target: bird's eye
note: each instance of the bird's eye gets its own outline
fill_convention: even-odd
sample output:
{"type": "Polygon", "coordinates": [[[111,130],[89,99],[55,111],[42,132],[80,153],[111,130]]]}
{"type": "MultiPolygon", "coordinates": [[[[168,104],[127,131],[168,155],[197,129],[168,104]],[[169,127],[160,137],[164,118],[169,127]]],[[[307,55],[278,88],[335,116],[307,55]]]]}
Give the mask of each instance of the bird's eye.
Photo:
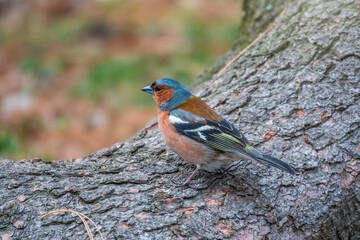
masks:
{"type": "Polygon", "coordinates": [[[156,93],[157,92],[161,90],[162,90],[162,88],[158,86],[157,85],[154,89],[156,93]]]}

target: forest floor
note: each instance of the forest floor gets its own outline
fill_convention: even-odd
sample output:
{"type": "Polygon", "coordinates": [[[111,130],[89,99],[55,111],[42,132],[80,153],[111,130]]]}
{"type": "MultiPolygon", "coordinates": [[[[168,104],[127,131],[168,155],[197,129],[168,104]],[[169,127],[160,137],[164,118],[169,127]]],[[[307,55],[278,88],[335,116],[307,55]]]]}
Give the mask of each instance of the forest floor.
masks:
{"type": "Polygon", "coordinates": [[[197,74],[212,64],[218,56],[224,53],[233,45],[233,41],[238,33],[238,23],[242,13],[242,4],[235,0],[229,1],[169,1],[165,0],[147,1],[77,1],[66,0],[46,1],[41,0],[27,1],[18,0],[0,2],[0,146],[0,157],[13,159],[34,158],[38,157],[46,160],[74,158],[80,157],[130,137],[156,115],[155,105],[150,96],[141,92],[141,88],[160,78],[171,77],[189,85],[197,74]]]}

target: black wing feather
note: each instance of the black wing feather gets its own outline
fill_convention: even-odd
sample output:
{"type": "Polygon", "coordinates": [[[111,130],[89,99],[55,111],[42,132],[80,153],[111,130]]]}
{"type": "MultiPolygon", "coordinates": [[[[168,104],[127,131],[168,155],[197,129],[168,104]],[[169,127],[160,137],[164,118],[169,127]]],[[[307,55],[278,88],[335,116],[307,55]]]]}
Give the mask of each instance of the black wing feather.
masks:
{"type": "Polygon", "coordinates": [[[223,119],[218,122],[211,121],[182,110],[177,109],[170,112],[170,120],[177,132],[190,138],[194,140],[205,144],[209,146],[222,152],[230,152],[250,156],[244,149],[249,143],[245,136],[241,133],[231,124],[227,121],[223,119]]]}

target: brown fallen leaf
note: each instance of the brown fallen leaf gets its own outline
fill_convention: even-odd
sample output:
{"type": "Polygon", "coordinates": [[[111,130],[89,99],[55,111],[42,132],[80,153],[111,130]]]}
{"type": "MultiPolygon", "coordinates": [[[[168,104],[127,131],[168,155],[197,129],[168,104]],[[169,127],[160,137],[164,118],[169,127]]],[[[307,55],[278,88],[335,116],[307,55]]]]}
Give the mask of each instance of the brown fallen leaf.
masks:
{"type": "Polygon", "coordinates": [[[274,131],[271,130],[267,131],[264,135],[263,133],[262,138],[265,140],[263,141],[268,141],[277,133],[274,131]]]}
{"type": "Polygon", "coordinates": [[[299,109],[297,113],[299,118],[302,119],[303,119],[305,114],[303,109],[299,109]]]}

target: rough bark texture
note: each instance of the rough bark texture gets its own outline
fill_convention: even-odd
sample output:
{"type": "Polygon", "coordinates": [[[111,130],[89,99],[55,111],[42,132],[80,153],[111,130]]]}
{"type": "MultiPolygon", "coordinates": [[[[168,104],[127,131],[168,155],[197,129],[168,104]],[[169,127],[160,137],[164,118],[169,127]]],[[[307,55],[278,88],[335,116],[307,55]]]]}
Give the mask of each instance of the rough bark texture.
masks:
{"type": "Polygon", "coordinates": [[[90,217],[99,225],[107,239],[262,239],[360,239],[360,183],[359,179],[360,137],[360,52],[359,3],[353,0],[323,1],[303,1],[292,4],[283,16],[276,19],[277,27],[239,59],[220,76],[214,76],[201,85],[202,90],[198,94],[227,119],[241,129],[252,143],[262,150],[291,163],[302,170],[300,174],[292,176],[256,163],[240,163],[232,165],[223,173],[213,173],[201,172],[192,183],[191,188],[176,188],[169,179],[187,177],[193,168],[169,151],[161,139],[157,127],[142,130],[131,140],[100,151],[81,159],[45,163],[41,161],[0,161],[0,236],[5,239],[10,236],[14,239],[86,239],[86,233],[79,218],[65,213],[50,216],[41,221],[40,216],[52,210],[65,208],[79,211],[90,217]]]}

